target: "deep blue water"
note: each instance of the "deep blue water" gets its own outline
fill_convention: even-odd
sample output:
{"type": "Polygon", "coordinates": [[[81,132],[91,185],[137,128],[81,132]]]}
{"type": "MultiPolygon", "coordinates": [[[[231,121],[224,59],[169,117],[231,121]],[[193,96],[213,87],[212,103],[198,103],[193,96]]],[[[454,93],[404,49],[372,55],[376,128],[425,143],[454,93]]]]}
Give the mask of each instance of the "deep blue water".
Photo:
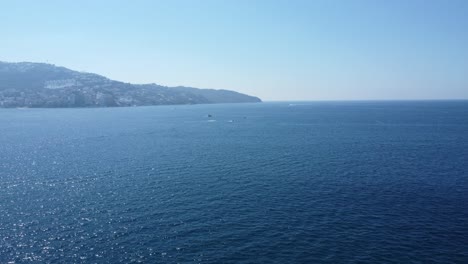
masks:
{"type": "Polygon", "coordinates": [[[111,263],[122,262],[173,263],[468,263],[468,101],[422,102],[346,102],[278,103],[83,109],[0,109],[0,262],[111,263]]]}

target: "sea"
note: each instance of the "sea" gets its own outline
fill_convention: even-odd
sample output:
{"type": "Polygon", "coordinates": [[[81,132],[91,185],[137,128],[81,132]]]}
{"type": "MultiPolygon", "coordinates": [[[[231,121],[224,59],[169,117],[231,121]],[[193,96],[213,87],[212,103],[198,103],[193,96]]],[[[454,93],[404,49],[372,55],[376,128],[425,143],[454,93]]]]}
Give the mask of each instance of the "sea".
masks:
{"type": "Polygon", "coordinates": [[[327,102],[268,102],[264,103],[65,109],[0,109],[0,263],[468,263],[468,101],[331,101],[327,102]]]}

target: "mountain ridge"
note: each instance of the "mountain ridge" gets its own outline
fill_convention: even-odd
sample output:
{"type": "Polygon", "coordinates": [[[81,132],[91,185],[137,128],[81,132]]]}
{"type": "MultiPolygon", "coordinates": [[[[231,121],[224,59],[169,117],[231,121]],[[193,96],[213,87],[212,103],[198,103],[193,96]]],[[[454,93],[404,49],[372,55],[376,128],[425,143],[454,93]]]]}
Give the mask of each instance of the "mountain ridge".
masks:
{"type": "Polygon", "coordinates": [[[46,63],[26,62],[6,62],[0,61],[0,107],[6,108],[11,107],[94,107],[127,106],[160,105],[195,104],[230,103],[262,102],[260,98],[224,89],[202,89],[182,86],[170,87],[154,84],[134,84],[113,80],[101,75],[93,73],[75,71],[64,67],[46,63]]]}

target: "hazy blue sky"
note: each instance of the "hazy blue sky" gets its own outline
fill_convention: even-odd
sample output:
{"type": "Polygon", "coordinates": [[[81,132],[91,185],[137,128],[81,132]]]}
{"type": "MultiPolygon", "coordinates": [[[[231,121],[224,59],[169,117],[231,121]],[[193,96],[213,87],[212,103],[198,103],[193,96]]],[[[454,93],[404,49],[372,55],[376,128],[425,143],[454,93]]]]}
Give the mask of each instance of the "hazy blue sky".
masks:
{"type": "Polygon", "coordinates": [[[0,0],[0,60],[48,62],[78,70],[93,72],[118,80],[137,83],[155,83],[172,86],[181,85],[208,88],[225,88],[256,95],[266,100],[380,99],[425,99],[468,98],[468,0],[419,1],[415,0],[369,0],[287,1],[221,0],[175,1],[137,0],[131,1],[29,0],[0,0]]]}

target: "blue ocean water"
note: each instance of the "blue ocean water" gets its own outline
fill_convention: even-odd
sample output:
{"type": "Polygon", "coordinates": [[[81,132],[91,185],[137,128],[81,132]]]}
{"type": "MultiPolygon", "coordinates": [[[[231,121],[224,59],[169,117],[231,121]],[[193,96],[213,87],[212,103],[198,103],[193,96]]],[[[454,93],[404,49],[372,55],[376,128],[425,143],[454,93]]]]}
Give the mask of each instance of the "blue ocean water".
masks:
{"type": "Polygon", "coordinates": [[[320,102],[166,106],[127,108],[67,109],[0,109],[0,263],[126,263],[135,262],[158,263],[468,263],[468,101],[402,102],[320,102]]]}

